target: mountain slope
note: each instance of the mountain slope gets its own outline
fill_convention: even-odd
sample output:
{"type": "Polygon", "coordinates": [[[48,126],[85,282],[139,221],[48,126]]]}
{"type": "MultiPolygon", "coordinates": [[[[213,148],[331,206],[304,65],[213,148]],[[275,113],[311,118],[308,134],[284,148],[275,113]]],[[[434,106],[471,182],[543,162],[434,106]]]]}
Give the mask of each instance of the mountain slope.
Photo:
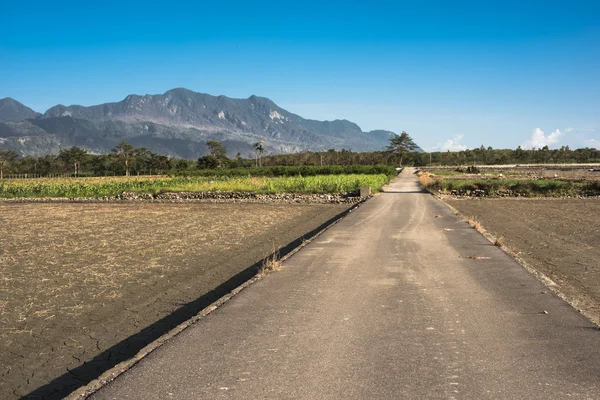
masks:
{"type": "Polygon", "coordinates": [[[281,108],[267,98],[252,96],[246,99],[234,99],[223,96],[213,96],[179,88],[156,95],[130,95],[120,102],[108,103],[87,107],[75,105],[71,106],[56,105],[41,115],[36,114],[25,121],[7,113],[9,118],[0,131],[0,142],[24,155],[38,155],[40,146],[30,144],[39,142],[50,143],[47,153],[56,153],[62,148],[76,145],[97,153],[109,152],[112,147],[122,140],[168,155],[189,158],[195,158],[206,153],[205,141],[218,140],[226,144],[230,155],[240,152],[244,156],[252,156],[252,144],[262,139],[265,153],[292,153],[306,150],[349,149],[356,151],[371,151],[384,149],[392,132],[386,131],[363,132],[358,125],[346,120],[324,121],[308,120],[281,108]]]}
{"type": "Polygon", "coordinates": [[[20,121],[31,118],[35,118],[40,115],[40,114],[29,108],[17,101],[11,98],[6,97],[8,98],[0,99],[0,121],[5,122],[13,122],[20,121]]]}

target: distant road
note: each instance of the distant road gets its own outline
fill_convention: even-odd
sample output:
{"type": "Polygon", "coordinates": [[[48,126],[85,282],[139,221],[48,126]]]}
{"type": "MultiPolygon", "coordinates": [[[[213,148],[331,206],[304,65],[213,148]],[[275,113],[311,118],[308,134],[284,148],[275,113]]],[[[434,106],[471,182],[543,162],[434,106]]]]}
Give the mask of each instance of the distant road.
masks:
{"type": "Polygon", "coordinates": [[[97,399],[571,399],[600,399],[600,330],[546,288],[501,250],[494,246],[432,196],[419,191],[412,169],[406,168],[384,193],[374,197],[285,262],[283,268],[248,288],[153,353],[91,397],[97,399]]]}

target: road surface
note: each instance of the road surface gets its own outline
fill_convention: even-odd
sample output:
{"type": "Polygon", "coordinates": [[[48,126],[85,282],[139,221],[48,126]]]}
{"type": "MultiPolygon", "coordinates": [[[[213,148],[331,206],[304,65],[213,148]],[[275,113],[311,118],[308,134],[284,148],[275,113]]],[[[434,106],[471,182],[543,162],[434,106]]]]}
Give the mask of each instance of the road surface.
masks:
{"type": "Polygon", "coordinates": [[[411,169],[406,169],[385,192],[368,201],[284,263],[282,269],[267,276],[142,360],[137,365],[93,395],[93,399],[492,399],[600,399],[600,330],[546,288],[518,264],[456,216],[433,196],[420,192],[411,169]]]}

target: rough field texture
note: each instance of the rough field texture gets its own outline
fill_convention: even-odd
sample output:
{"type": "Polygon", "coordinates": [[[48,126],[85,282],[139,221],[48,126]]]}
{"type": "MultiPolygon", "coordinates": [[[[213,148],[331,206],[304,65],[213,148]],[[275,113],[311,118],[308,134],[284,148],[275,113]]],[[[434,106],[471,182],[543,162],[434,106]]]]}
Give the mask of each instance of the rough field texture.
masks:
{"type": "MultiPolygon", "coordinates": [[[[0,204],[0,373],[0,399],[16,398],[33,392],[35,398],[66,388],[79,386],[93,378],[102,370],[132,356],[144,345],[190,317],[239,283],[240,276],[230,281],[235,276],[253,274],[263,258],[277,248],[287,245],[348,209],[348,205],[236,204],[0,204]],[[228,280],[229,284],[213,290],[228,280]]],[[[62,398],[63,390],[50,397],[62,398]]]]}
{"type": "Polygon", "coordinates": [[[524,261],[559,285],[560,292],[577,308],[581,309],[597,323],[600,321],[600,199],[494,199],[474,200],[445,198],[446,202],[454,207],[467,217],[472,217],[481,223],[485,229],[497,237],[502,236],[506,245],[521,257],[524,261]]]}

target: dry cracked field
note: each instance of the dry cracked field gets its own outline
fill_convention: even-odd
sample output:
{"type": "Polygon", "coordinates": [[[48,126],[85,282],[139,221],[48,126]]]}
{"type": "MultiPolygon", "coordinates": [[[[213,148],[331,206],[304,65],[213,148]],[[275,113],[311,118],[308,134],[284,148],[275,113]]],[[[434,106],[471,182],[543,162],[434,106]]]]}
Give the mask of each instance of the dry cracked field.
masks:
{"type": "Polygon", "coordinates": [[[61,398],[64,394],[96,377],[101,371],[131,357],[143,346],[192,316],[256,272],[256,268],[273,249],[288,245],[348,209],[348,205],[240,204],[196,204],[0,204],[0,374],[0,398],[9,399],[23,396],[61,398]]]}
{"type": "Polygon", "coordinates": [[[444,198],[446,202],[457,209],[466,217],[471,217],[480,222],[483,227],[496,237],[502,236],[506,245],[529,265],[549,278],[559,286],[559,291],[577,308],[581,310],[596,323],[600,323],[600,199],[555,199],[549,198],[539,199],[517,199],[513,198],[495,199],[460,199],[444,198]]]}

